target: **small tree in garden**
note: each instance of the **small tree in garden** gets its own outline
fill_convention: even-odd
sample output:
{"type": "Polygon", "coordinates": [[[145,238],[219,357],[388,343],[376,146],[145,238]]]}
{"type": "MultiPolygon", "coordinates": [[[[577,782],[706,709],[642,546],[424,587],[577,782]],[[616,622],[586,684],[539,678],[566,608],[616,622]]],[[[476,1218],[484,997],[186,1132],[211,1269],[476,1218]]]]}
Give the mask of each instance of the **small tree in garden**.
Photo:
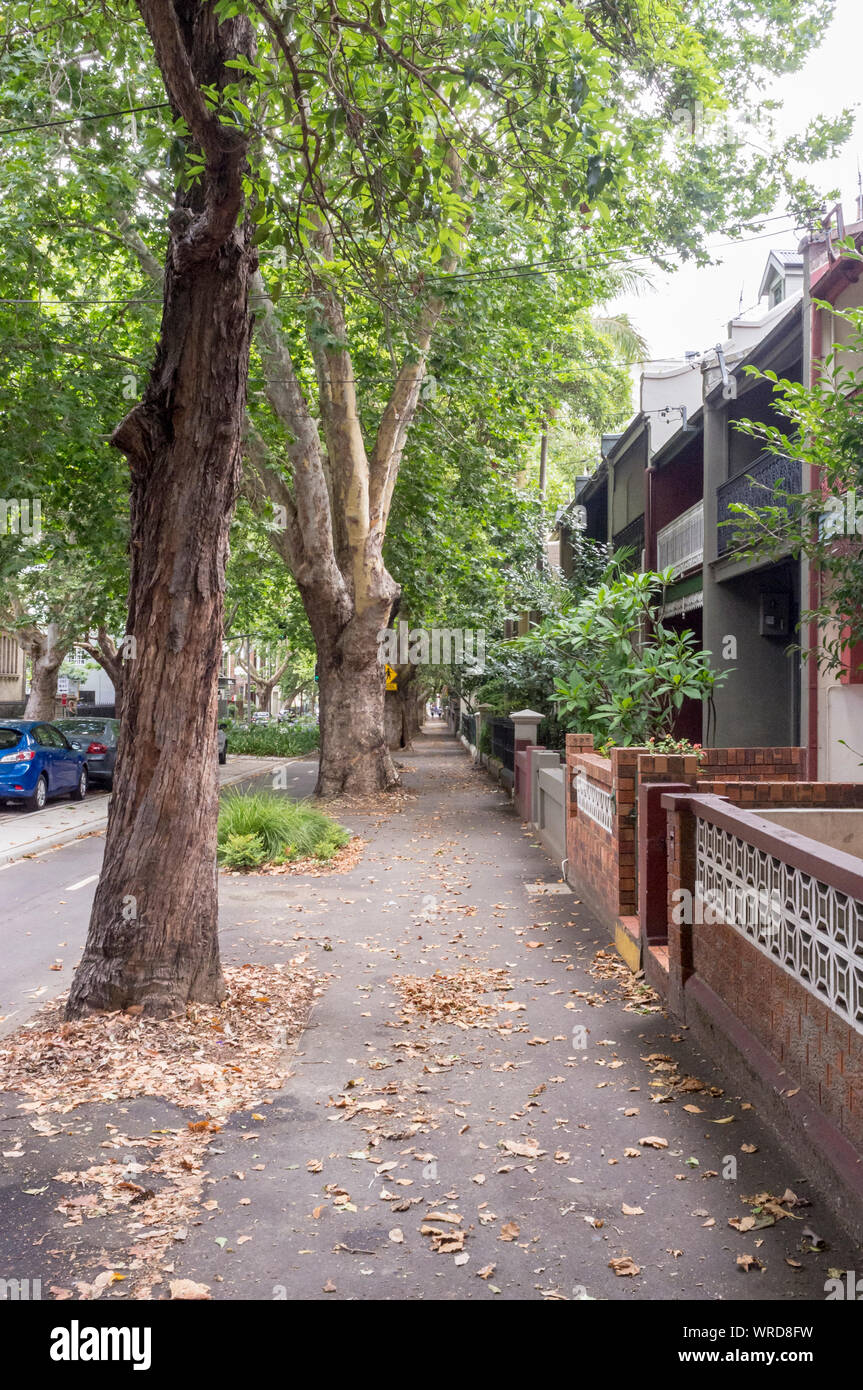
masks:
{"type": "Polygon", "coordinates": [[[550,714],[555,697],[555,679],[564,673],[562,655],[555,640],[549,637],[593,588],[614,573],[613,548],[576,532],[572,538],[572,570],[568,576],[554,567],[537,568],[536,557],[542,550],[548,525],[537,524],[534,545],[506,568],[506,603],[501,606],[495,628],[500,634],[505,616],[511,618],[528,611],[542,615],[538,626],[521,637],[490,642],[484,671],[444,672],[446,683],[473,703],[489,703],[496,712],[503,713],[519,705],[550,714]]]}
{"type": "Polygon", "coordinates": [[[710,652],[699,650],[692,631],[679,632],[663,626],[660,616],[664,588],[671,578],[671,571],[656,573],[619,574],[597,586],[580,602],[574,612],[552,626],[545,636],[557,646],[566,673],[555,678],[555,692],[561,716],[573,730],[595,733],[597,744],[638,745],[670,732],[674,718],[687,698],[706,701],[726,674],[712,671],[709,662],[710,652]]]}
{"type": "Polygon", "coordinates": [[[707,700],[726,674],[712,671],[708,652],[699,650],[693,633],[665,628],[660,617],[663,594],[672,572],[624,574],[617,561],[607,566],[601,581],[590,586],[579,599],[520,638],[495,645],[476,697],[502,712],[522,704],[550,714],[553,707],[559,722],[572,731],[593,732],[597,744],[635,745],[669,734],[676,713],[687,698],[707,700]]]}

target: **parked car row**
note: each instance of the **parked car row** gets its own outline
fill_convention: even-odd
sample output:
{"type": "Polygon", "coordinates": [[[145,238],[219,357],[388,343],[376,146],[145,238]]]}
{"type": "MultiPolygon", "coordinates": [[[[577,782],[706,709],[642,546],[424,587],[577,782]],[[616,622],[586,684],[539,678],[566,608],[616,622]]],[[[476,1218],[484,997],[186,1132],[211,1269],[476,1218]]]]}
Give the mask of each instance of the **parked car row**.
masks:
{"type": "Polygon", "coordinates": [[[73,746],[59,728],[51,724],[38,721],[19,721],[0,726],[0,799],[22,801],[29,810],[41,810],[49,797],[67,794],[78,801],[85,798],[88,785],[88,771],[87,754],[82,748],[73,746]]]}
{"type": "MultiPolygon", "coordinates": [[[[68,717],[53,721],[11,720],[0,722],[0,805],[5,801],[22,802],[28,810],[41,811],[49,798],[69,794],[73,799],[84,800],[89,783],[99,783],[111,789],[116,764],[120,723],[115,717],[68,717]]],[[[218,730],[218,762],[226,764],[228,747],[226,728],[220,724],[218,730]]]]}

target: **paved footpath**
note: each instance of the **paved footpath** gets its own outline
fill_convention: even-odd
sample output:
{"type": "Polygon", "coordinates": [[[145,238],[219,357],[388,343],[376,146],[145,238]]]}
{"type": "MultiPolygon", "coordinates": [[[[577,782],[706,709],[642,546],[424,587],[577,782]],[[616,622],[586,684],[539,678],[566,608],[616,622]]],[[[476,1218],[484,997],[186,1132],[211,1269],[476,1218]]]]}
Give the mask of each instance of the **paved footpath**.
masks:
{"type": "MultiPolygon", "coordinates": [[[[684,1027],[644,1008],[637,982],[617,964],[603,931],[558,878],[556,867],[520,825],[507,798],[446,734],[436,730],[405,755],[404,786],[414,796],[393,816],[348,813],[343,818],[369,842],[363,858],[350,873],[307,878],[229,878],[223,885],[224,955],[229,962],[278,960],[306,945],[313,965],[331,978],[298,1045],[291,1078],[263,1115],[235,1114],[208,1153],[205,1201],[174,1256],[171,1276],[206,1283],[216,1298],[370,1300],[565,1299],[822,1299],[829,1268],[854,1269],[854,1249],[796,1164],[718,1069],[689,1044],[684,1027]],[[467,1030],[443,1019],[406,1019],[395,977],[497,971],[505,1007],[467,1030]],[[752,1214],[744,1197],[789,1189],[812,1202],[764,1229],[738,1231],[727,1223],[752,1214]],[[609,1261],[627,1261],[637,1274],[616,1274],[609,1261]],[[739,1255],[750,1255],[762,1265],[743,1272],[739,1255]],[[669,1084],[696,1077],[702,1089],[669,1084]]],[[[61,1163],[83,1163],[99,1141],[109,1108],[86,1107],[75,1135],[31,1163],[28,1187],[61,1163]]],[[[17,1201],[14,1241],[35,1242],[46,1217],[17,1201]]],[[[146,1124],[169,1124],[180,1112],[161,1101],[127,1105],[146,1124]]],[[[0,1258],[16,1259],[8,1227],[0,1258]]]]}

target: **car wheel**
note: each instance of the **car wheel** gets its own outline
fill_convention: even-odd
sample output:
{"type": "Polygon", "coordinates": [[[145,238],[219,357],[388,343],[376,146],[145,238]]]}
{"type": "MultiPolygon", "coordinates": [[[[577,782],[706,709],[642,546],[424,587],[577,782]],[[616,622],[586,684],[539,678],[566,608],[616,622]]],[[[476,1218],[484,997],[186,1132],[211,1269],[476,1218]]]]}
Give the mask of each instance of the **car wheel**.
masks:
{"type": "Polygon", "coordinates": [[[45,806],[47,798],[47,782],[45,776],[41,775],[38,780],[33,793],[25,801],[25,806],[28,811],[41,811],[45,806]]]}
{"type": "Polygon", "coordinates": [[[77,787],[70,793],[73,800],[83,801],[86,797],[88,782],[87,770],[86,765],[81,765],[77,787]]]}

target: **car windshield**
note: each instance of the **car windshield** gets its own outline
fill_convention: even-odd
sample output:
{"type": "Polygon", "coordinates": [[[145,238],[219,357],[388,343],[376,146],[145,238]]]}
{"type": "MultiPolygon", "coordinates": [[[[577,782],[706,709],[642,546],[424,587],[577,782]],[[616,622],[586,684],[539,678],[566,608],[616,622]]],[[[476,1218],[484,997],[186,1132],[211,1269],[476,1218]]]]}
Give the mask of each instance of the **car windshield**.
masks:
{"type": "Polygon", "coordinates": [[[68,719],[54,721],[55,726],[68,734],[73,734],[103,735],[106,731],[105,720],[78,720],[68,719]]]}
{"type": "Polygon", "coordinates": [[[0,727],[0,749],[7,749],[15,747],[22,741],[22,732],[16,729],[0,727]]]}

